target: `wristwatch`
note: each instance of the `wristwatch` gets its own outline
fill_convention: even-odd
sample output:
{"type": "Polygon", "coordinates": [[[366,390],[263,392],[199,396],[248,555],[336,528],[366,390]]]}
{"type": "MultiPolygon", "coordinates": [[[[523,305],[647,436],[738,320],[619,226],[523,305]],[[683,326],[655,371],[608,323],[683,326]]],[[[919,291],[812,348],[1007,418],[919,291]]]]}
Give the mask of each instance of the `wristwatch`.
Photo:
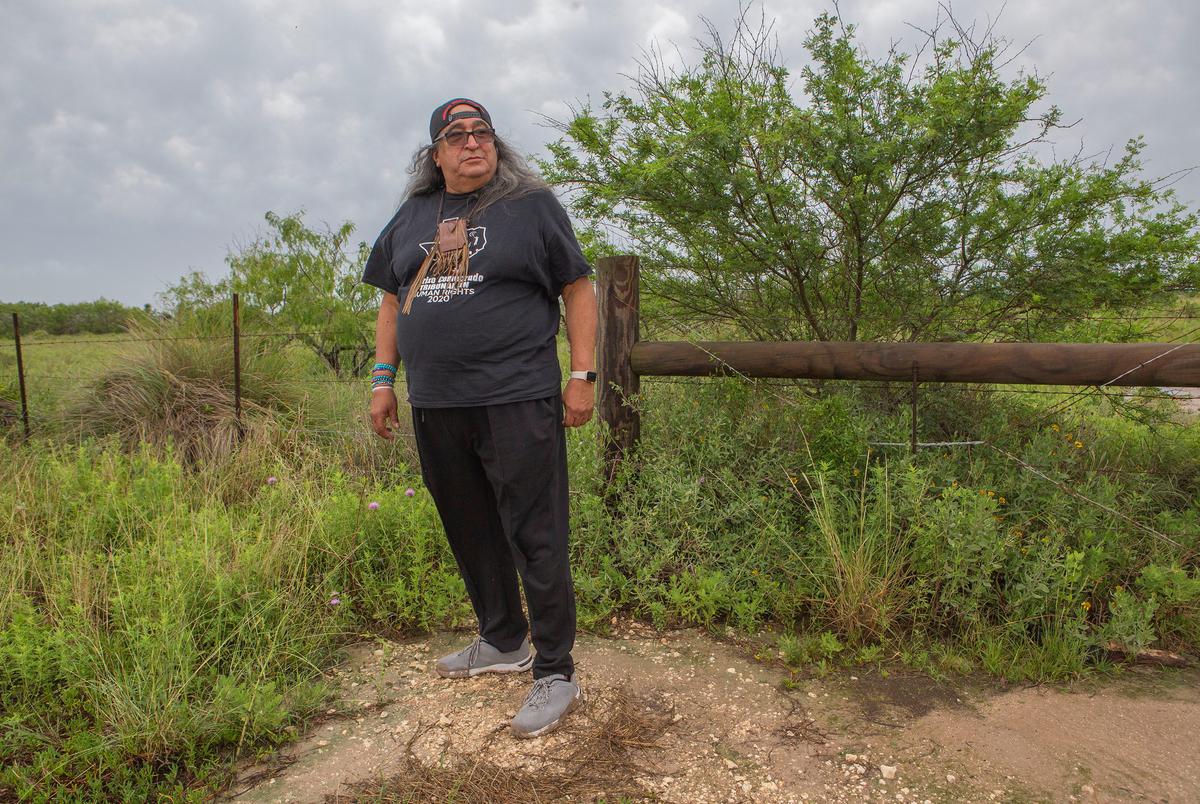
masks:
{"type": "Polygon", "coordinates": [[[594,371],[571,371],[569,375],[571,379],[578,379],[583,380],[589,383],[595,383],[597,379],[597,373],[594,371]]]}

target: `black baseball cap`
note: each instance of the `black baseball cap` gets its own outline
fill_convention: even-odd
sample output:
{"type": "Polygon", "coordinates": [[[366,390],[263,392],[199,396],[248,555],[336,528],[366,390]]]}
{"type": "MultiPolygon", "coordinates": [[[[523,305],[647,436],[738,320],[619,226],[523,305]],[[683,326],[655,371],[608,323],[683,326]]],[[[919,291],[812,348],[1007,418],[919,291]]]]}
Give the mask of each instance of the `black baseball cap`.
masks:
{"type": "Polygon", "coordinates": [[[477,102],[466,98],[454,98],[438,106],[432,113],[430,124],[430,133],[431,141],[435,140],[444,128],[459,119],[480,118],[491,126],[492,122],[489,114],[485,108],[477,102]],[[450,110],[459,105],[469,105],[474,109],[451,114],[450,110]]]}

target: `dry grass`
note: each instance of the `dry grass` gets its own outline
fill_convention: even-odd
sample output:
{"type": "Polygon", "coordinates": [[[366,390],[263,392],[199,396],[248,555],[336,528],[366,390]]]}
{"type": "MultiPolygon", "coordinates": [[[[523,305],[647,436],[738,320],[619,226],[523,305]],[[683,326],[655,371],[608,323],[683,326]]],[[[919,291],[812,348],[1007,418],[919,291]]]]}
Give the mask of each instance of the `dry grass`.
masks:
{"type": "MultiPolygon", "coordinates": [[[[349,794],[325,797],[326,804],[348,804],[352,802],[460,802],[464,804],[518,804],[566,800],[589,801],[648,800],[653,794],[636,781],[657,772],[639,761],[639,752],[657,747],[659,739],[672,721],[673,709],[662,701],[632,695],[626,688],[615,688],[591,696],[562,729],[571,740],[553,743],[558,749],[538,754],[545,741],[529,742],[529,753],[520,767],[505,767],[488,758],[494,753],[485,749],[472,752],[472,759],[458,759],[440,765],[425,765],[414,748],[427,730],[419,729],[407,743],[404,770],[388,779],[354,786],[349,794]]],[[[493,740],[511,740],[506,734],[493,736],[493,740]]]]}
{"type": "Polygon", "coordinates": [[[0,395],[0,435],[11,429],[14,430],[20,425],[21,419],[21,414],[19,404],[0,395]]]}
{"type": "Polygon", "coordinates": [[[172,445],[184,465],[191,466],[222,459],[233,453],[247,432],[269,428],[276,413],[297,410],[299,394],[293,381],[294,368],[286,355],[263,339],[249,339],[242,353],[241,422],[237,419],[231,344],[215,324],[178,322],[173,324],[154,322],[139,325],[114,366],[103,371],[69,404],[65,419],[79,435],[116,435],[129,447],[145,443],[160,447],[172,445]]]}
{"type": "Polygon", "coordinates": [[[875,477],[876,491],[868,491],[866,472],[857,499],[849,498],[830,486],[823,474],[818,473],[812,485],[814,500],[806,501],[823,551],[828,560],[828,571],[816,576],[825,617],[832,626],[853,641],[884,638],[911,599],[910,573],[905,559],[907,551],[906,536],[898,520],[892,498],[892,484],[885,468],[875,477]]]}
{"type": "Polygon", "coordinates": [[[787,700],[789,709],[782,722],[775,730],[775,734],[784,744],[805,743],[823,745],[827,742],[828,736],[817,724],[797,699],[789,696],[787,700]]]}

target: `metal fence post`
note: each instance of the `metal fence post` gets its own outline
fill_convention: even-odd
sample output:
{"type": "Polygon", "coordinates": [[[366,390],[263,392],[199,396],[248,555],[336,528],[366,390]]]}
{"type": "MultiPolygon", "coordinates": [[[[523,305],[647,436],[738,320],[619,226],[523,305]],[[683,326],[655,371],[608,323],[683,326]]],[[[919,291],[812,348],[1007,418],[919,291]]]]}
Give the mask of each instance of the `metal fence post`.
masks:
{"type": "Polygon", "coordinates": [[[30,429],[26,387],[19,319],[19,314],[15,310],[12,315],[18,373],[19,389],[21,405],[25,440],[30,439],[30,429]]]}
{"type": "Polygon", "coordinates": [[[911,448],[911,454],[916,455],[918,448],[918,426],[917,422],[918,410],[918,367],[915,361],[912,364],[911,395],[911,448]]]}
{"type": "Polygon", "coordinates": [[[240,316],[239,297],[238,293],[232,293],[233,332],[234,391],[235,401],[235,416],[239,440],[244,436],[241,405],[241,376],[240,353],[240,316]]]}

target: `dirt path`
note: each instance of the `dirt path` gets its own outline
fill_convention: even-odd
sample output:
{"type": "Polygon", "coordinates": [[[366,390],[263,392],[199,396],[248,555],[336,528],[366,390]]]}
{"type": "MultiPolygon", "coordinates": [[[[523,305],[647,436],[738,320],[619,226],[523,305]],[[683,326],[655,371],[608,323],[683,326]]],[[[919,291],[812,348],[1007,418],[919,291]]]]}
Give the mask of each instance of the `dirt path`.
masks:
{"type": "Polygon", "coordinates": [[[241,802],[307,802],[373,800],[385,780],[399,800],[514,801],[651,799],[671,802],[928,801],[1200,801],[1200,753],[1195,734],[1200,719],[1200,672],[1140,671],[1090,689],[1013,688],[932,682],[924,677],[845,672],[783,688],[787,675],[771,657],[758,660],[749,651],[690,631],[655,636],[634,625],[618,638],[581,637],[575,653],[587,703],[560,732],[532,743],[511,738],[506,725],[527,692],[529,676],[486,676],[465,680],[442,680],[430,671],[433,658],[463,643],[463,635],[438,635],[426,641],[359,645],[330,679],[341,689],[341,700],[318,725],[274,762],[247,768],[226,799],[241,802]]]}

